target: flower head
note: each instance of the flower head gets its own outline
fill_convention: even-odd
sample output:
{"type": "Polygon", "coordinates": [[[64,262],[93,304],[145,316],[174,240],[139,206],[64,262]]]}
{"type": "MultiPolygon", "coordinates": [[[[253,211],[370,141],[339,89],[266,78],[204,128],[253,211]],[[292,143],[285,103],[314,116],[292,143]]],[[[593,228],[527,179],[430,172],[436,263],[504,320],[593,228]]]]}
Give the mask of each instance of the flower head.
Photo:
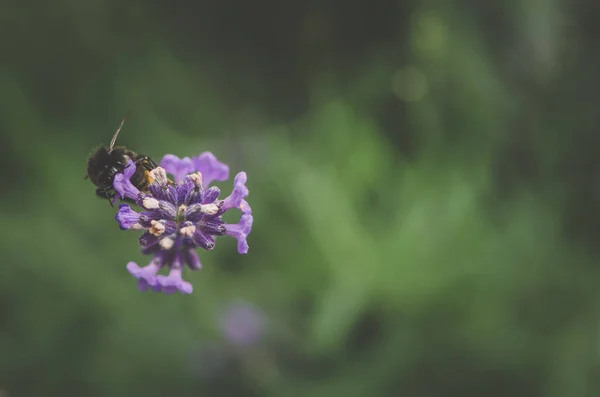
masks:
{"type": "Polygon", "coordinates": [[[122,173],[116,175],[113,185],[120,198],[128,198],[143,209],[138,212],[126,204],[121,204],[115,217],[121,230],[145,230],[138,240],[143,253],[153,255],[151,262],[143,268],[131,261],[127,266],[128,271],[137,279],[140,291],[151,289],[167,293],[181,292],[189,295],[193,290],[192,284],[183,280],[182,275],[185,265],[194,270],[201,269],[201,264],[195,249],[200,248],[207,250],[214,249],[217,237],[227,235],[238,239],[238,252],[245,254],[248,250],[246,239],[251,230],[253,220],[249,207],[244,199],[249,193],[245,185],[246,175],[243,171],[235,177],[233,193],[223,200],[219,200],[220,189],[216,187],[207,187],[210,181],[226,179],[229,171],[227,166],[218,162],[212,154],[204,153],[194,159],[207,174],[202,173],[197,166],[190,167],[191,162],[189,158],[180,159],[172,155],[166,155],[161,163],[170,169],[158,167],[150,172],[151,182],[147,192],[142,192],[131,183],[130,178],[135,172],[136,166],[131,160],[122,173]],[[243,213],[238,224],[227,224],[222,219],[222,214],[232,208],[239,208],[243,213]],[[175,177],[176,184],[167,178],[167,171],[175,177]],[[168,269],[168,275],[157,274],[163,268],[168,269]]]}

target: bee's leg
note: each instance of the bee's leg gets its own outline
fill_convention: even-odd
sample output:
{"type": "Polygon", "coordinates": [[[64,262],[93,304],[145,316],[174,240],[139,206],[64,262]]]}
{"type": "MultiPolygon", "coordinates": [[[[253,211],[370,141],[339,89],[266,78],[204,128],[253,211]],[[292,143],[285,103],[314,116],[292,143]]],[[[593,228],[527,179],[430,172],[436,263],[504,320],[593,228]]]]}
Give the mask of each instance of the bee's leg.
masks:
{"type": "Polygon", "coordinates": [[[158,166],[150,157],[143,155],[138,155],[138,156],[135,161],[136,165],[140,165],[146,169],[146,170],[150,171],[158,167],[158,166]]]}
{"type": "MultiPolygon", "coordinates": [[[[144,155],[139,155],[137,159],[136,160],[136,165],[141,165],[146,171],[146,181],[147,179],[150,183],[152,182],[152,178],[151,178],[147,175],[149,171],[151,171],[159,166],[149,157],[144,155]]],[[[171,185],[175,184],[171,179],[167,179],[167,183],[171,185]]]]}
{"type": "MultiPolygon", "coordinates": [[[[149,172],[157,168],[158,166],[150,157],[143,155],[138,155],[135,162],[137,166],[139,166],[138,170],[143,169],[144,171],[144,176],[140,179],[144,181],[144,189],[146,189],[149,184],[153,182],[152,176],[151,178],[149,172]]],[[[168,184],[173,184],[175,183],[168,178],[168,184]]]]}
{"type": "Polygon", "coordinates": [[[103,199],[107,199],[110,203],[111,207],[114,206],[112,201],[115,195],[113,190],[112,189],[104,188],[97,188],[96,191],[96,195],[101,198],[103,199]]]}
{"type": "Polygon", "coordinates": [[[127,197],[125,197],[121,199],[121,201],[126,202],[133,205],[137,205],[136,201],[131,199],[127,197]]]}

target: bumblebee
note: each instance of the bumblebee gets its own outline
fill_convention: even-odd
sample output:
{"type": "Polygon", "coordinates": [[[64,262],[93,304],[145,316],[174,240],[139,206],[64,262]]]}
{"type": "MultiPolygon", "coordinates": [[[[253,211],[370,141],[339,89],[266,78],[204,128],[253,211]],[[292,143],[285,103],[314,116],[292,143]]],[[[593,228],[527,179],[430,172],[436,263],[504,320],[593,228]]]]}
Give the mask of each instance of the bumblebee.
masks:
{"type": "Polygon", "coordinates": [[[149,172],[158,166],[152,159],[147,156],[136,153],[123,146],[114,146],[118,135],[128,115],[121,122],[118,128],[114,134],[108,148],[101,146],[95,150],[93,154],[89,157],[87,167],[87,174],[85,179],[89,179],[97,188],[96,195],[101,198],[109,200],[112,207],[113,199],[117,193],[113,187],[113,182],[116,174],[123,171],[129,160],[133,161],[136,166],[135,172],[130,179],[131,183],[141,191],[146,192],[152,180],[149,174],[149,172]]]}

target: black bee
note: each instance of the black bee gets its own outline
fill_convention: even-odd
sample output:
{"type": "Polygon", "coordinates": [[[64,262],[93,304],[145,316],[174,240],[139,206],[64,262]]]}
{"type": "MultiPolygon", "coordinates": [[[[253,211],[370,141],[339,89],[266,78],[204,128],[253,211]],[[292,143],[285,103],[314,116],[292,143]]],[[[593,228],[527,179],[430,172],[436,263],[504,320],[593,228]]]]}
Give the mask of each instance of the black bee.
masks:
{"type": "Polygon", "coordinates": [[[152,181],[149,172],[157,167],[156,163],[148,157],[134,152],[123,146],[114,146],[117,137],[124,123],[128,116],[126,116],[114,134],[108,148],[101,146],[91,155],[88,161],[86,179],[89,178],[94,185],[97,186],[96,195],[101,198],[108,199],[112,206],[114,197],[117,194],[113,187],[113,182],[116,174],[123,171],[130,159],[136,164],[136,170],[130,179],[131,183],[141,191],[147,191],[148,186],[152,181]]]}

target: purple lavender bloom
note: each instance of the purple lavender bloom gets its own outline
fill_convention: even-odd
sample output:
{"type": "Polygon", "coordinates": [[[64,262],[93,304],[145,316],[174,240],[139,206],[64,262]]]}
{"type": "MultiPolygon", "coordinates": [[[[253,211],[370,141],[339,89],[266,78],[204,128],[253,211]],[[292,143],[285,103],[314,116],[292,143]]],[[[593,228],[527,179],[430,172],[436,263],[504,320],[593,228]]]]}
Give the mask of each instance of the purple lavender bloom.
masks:
{"type": "Polygon", "coordinates": [[[264,318],[261,312],[251,304],[242,301],[231,304],[226,310],[220,321],[220,328],[227,340],[239,346],[246,347],[252,345],[260,339],[264,332],[264,318]]]}
{"type": "MultiPolygon", "coordinates": [[[[135,164],[130,161],[123,173],[116,174],[113,186],[120,197],[132,200],[144,210],[137,212],[126,204],[121,204],[115,217],[121,229],[145,230],[138,240],[144,254],[153,254],[150,264],[141,268],[134,262],[128,263],[127,269],[138,281],[138,288],[143,291],[151,289],[169,294],[179,292],[186,294],[192,293],[193,288],[190,283],[183,280],[182,275],[185,265],[194,270],[201,269],[201,263],[195,250],[200,247],[206,250],[214,250],[216,237],[226,235],[236,238],[238,242],[238,252],[244,254],[248,252],[248,245],[246,239],[251,230],[253,219],[249,207],[244,199],[248,195],[245,172],[241,172],[235,177],[233,193],[223,200],[219,200],[220,189],[216,187],[205,188],[203,183],[204,175],[188,165],[192,164],[189,158],[180,159],[172,155],[166,155],[161,163],[170,168],[168,172],[176,178],[177,184],[167,178],[167,171],[160,166],[150,172],[152,180],[146,192],[140,192],[129,180],[135,171],[135,164]],[[238,224],[226,224],[222,219],[223,213],[232,208],[239,208],[243,213],[238,224]],[[168,269],[168,275],[157,274],[163,268],[168,269]]],[[[228,174],[227,166],[217,161],[212,154],[204,153],[197,158],[203,158],[205,171],[216,181],[228,174]]]]}
{"type": "Polygon", "coordinates": [[[167,173],[173,175],[175,182],[178,183],[182,181],[185,177],[187,175],[192,173],[196,170],[191,158],[185,157],[182,159],[176,156],[171,154],[166,154],[160,162],[160,166],[165,169],[167,173]]]}
{"type": "Polygon", "coordinates": [[[203,176],[206,186],[210,185],[214,180],[221,181],[226,181],[229,177],[229,167],[223,163],[219,162],[213,154],[209,152],[202,152],[199,156],[192,158],[193,163],[196,171],[200,172],[203,176]]]}
{"type": "Polygon", "coordinates": [[[177,184],[187,175],[196,171],[201,173],[203,177],[203,182],[205,186],[209,186],[214,181],[226,181],[229,177],[229,167],[225,164],[219,162],[213,154],[209,152],[205,152],[194,158],[186,157],[182,159],[174,155],[170,154],[165,155],[159,164],[170,174],[173,176],[177,184]]]}
{"type": "MultiPolygon", "coordinates": [[[[181,176],[195,171],[201,173],[204,186],[207,187],[214,181],[226,181],[229,177],[229,168],[226,164],[219,162],[215,156],[209,152],[203,152],[199,156],[191,158],[187,157],[181,159],[174,155],[169,154],[165,155],[161,161],[161,165],[166,171],[174,176],[176,182],[180,181],[176,178],[182,178],[181,176]]],[[[247,176],[245,172],[239,172],[234,179],[234,189],[230,197],[224,199],[224,206],[222,213],[232,208],[238,208],[244,214],[251,214],[252,212],[250,205],[244,198],[248,195],[248,190],[245,184],[247,180],[247,176]]]]}

